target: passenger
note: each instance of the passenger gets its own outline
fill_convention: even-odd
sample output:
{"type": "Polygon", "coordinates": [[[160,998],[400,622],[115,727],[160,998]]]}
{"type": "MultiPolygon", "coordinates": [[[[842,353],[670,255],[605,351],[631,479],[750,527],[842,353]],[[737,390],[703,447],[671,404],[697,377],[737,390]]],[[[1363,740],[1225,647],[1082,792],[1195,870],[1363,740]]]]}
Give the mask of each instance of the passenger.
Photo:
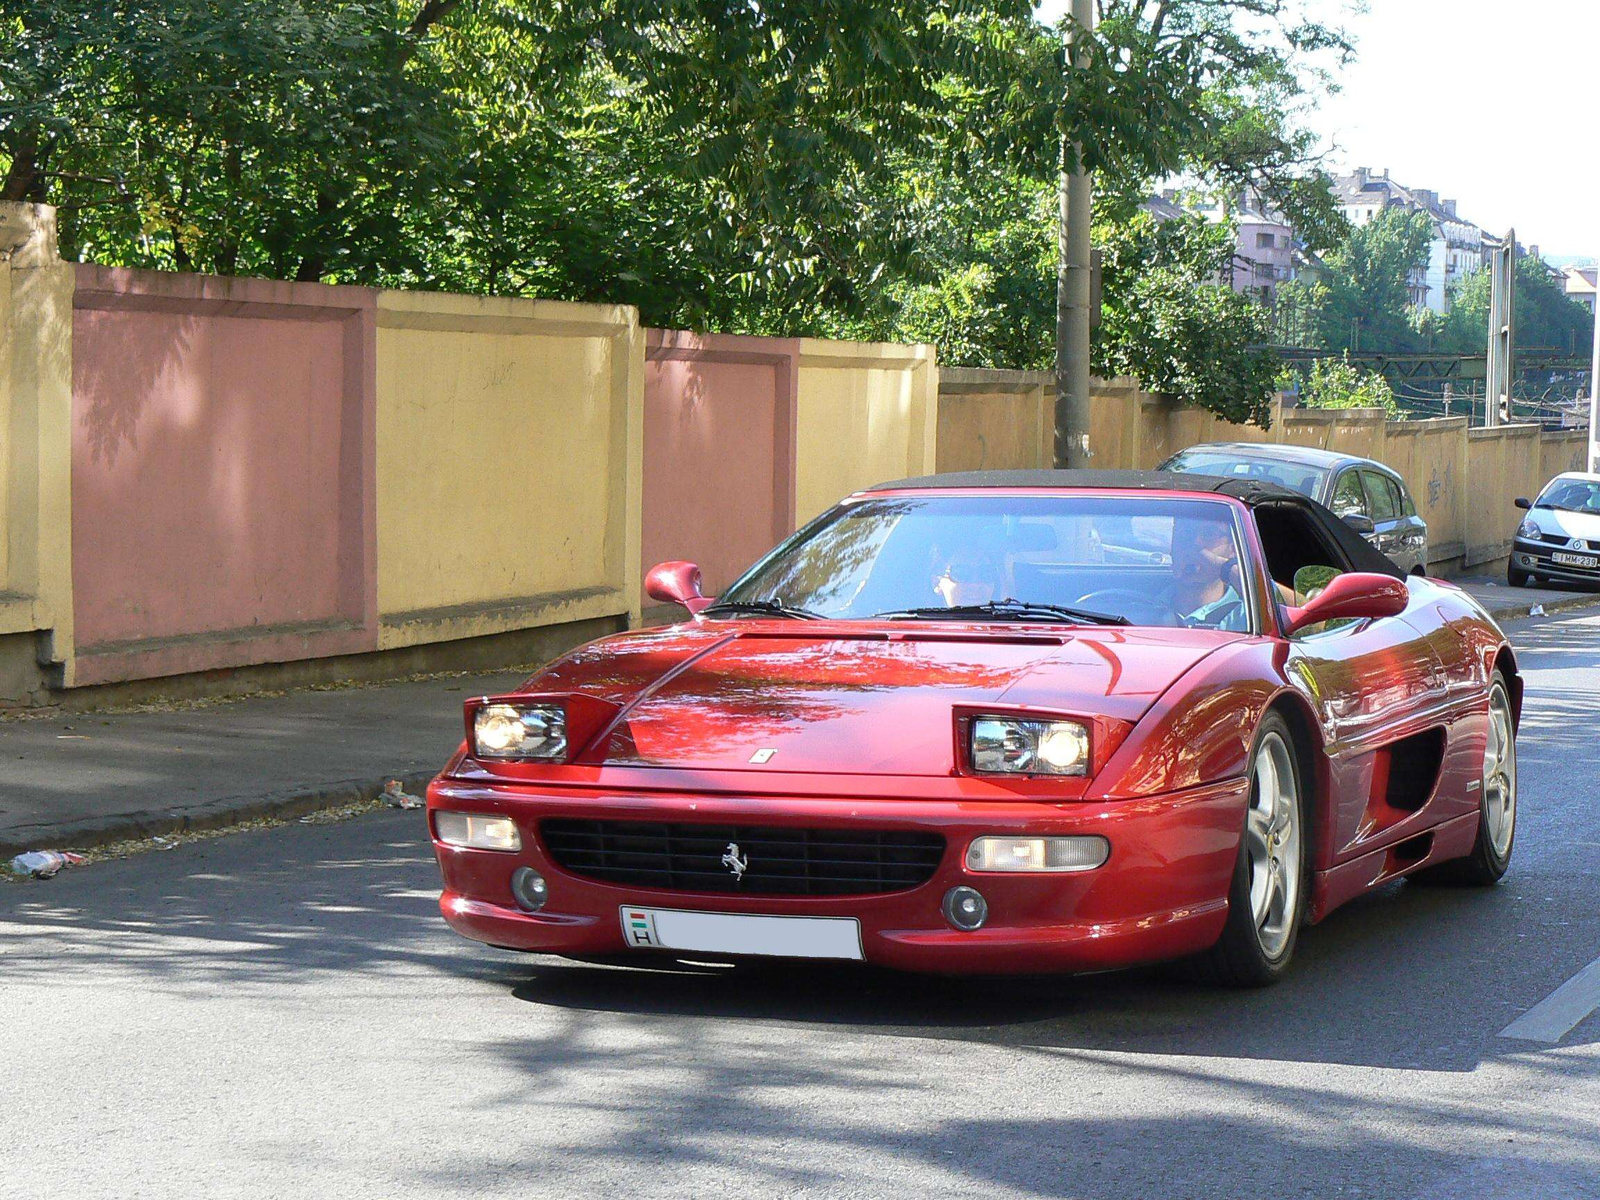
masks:
{"type": "Polygon", "coordinates": [[[941,567],[937,567],[932,586],[948,608],[987,604],[1001,598],[1002,572],[998,563],[992,556],[976,550],[960,548],[943,558],[941,567]]]}

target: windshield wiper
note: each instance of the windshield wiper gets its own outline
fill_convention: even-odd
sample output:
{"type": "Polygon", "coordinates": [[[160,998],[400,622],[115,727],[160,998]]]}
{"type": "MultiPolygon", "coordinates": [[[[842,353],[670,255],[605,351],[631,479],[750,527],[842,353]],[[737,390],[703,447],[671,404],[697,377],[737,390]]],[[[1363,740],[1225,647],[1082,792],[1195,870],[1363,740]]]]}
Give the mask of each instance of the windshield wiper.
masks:
{"type": "Polygon", "coordinates": [[[883,619],[957,619],[986,618],[1020,620],[1035,619],[1068,622],[1080,622],[1099,625],[1131,625],[1131,620],[1120,615],[1062,605],[1006,599],[982,604],[948,606],[929,606],[879,613],[874,616],[883,619]]]}
{"type": "Polygon", "coordinates": [[[723,612],[755,614],[809,620],[820,619],[820,614],[799,607],[786,604],[780,599],[739,601],[737,600],[719,601],[702,610],[701,615],[723,612]]]}

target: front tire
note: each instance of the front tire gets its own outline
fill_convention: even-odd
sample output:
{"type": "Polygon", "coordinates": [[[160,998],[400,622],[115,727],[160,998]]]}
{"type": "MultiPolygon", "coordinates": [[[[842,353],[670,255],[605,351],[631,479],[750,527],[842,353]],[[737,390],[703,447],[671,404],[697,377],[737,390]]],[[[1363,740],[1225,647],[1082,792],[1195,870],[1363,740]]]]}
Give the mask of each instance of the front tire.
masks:
{"type": "Polygon", "coordinates": [[[1284,974],[1293,955],[1309,892],[1306,816],[1309,807],[1292,730],[1281,714],[1270,711],[1261,722],[1251,756],[1249,800],[1230,892],[1227,923],[1217,944],[1195,961],[1196,973],[1203,980],[1231,987],[1260,987],[1272,984],[1284,974]]]}
{"type": "Polygon", "coordinates": [[[1418,872],[1415,878],[1424,883],[1483,887],[1495,885],[1508,870],[1514,845],[1517,808],[1517,773],[1515,729],[1509,690],[1502,672],[1495,670],[1491,680],[1487,730],[1480,787],[1479,824],[1472,851],[1468,855],[1418,872]]]}
{"type": "Polygon", "coordinates": [[[1530,577],[1528,572],[1519,568],[1513,564],[1508,564],[1507,573],[1508,582],[1510,586],[1518,588],[1526,586],[1530,577]]]}

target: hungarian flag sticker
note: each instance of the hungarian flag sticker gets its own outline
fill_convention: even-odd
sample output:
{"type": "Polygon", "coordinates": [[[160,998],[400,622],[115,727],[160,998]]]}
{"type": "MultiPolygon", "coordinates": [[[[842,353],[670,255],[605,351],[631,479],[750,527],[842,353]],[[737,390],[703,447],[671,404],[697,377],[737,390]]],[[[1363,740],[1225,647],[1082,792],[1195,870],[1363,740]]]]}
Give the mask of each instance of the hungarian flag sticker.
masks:
{"type": "Polygon", "coordinates": [[[630,946],[656,947],[661,945],[655,927],[653,915],[649,910],[625,908],[621,912],[624,937],[630,946]]]}

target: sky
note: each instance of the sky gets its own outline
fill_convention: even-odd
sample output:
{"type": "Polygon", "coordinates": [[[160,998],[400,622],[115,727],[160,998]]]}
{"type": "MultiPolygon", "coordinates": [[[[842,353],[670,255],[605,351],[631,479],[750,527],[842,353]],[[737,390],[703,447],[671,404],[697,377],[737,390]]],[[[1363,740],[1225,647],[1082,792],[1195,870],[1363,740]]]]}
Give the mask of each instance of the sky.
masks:
{"type": "MultiPolygon", "coordinates": [[[[1319,103],[1309,120],[1331,153],[1330,167],[1388,169],[1398,182],[1458,200],[1461,215],[1497,235],[1514,226],[1519,241],[1549,256],[1600,257],[1600,0],[1367,0],[1367,11],[1349,16],[1344,23],[1357,42],[1358,59],[1339,77],[1340,93],[1319,103]]],[[[1040,17],[1052,20],[1067,7],[1065,0],[1050,0],[1039,8],[1040,17]]]]}

